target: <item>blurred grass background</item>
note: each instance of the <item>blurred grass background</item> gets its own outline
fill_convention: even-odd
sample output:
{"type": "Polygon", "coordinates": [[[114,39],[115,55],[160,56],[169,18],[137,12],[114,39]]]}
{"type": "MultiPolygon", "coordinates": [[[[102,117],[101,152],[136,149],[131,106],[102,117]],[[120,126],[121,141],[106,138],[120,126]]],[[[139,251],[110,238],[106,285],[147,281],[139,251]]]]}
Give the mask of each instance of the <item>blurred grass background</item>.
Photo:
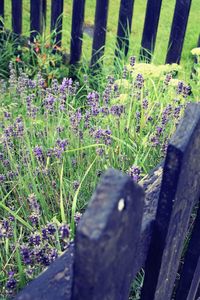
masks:
{"type": "MultiPolygon", "coordinates": [[[[164,64],[167,50],[169,37],[176,0],[163,0],[160,19],[154,56],[154,62],[160,64],[164,64]]],[[[190,51],[192,48],[196,47],[199,33],[200,33],[200,9],[199,0],[193,0],[192,3],[185,40],[181,63],[184,65],[188,65],[188,58],[191,58],[190,51]]],[[[130,45],[129,56],[134,55],[138,57],[141,41],[146,9],[147,0],[135,0],[132,27],[132,31],[130,39],[130,45]]],[[[105,52],[106,64],[110,64],[113,57],[115,46],[118,20],[120,0],[110,0],[109,6],[109,10],[107,32],[106,47],[105,52]]],[[[63,33],[63,46],[69,54],[70,48],[71,22],[73,0],[66,0],[64,4],[63,33]]],[[[93,27],[94,24],[96,0],[86,0],[85,17],[85,26],[89,26],[93,27]]],[[[23,0],[23,34],[28,36],[30,25],[30,0],[23,0]]],[[[92,48],[92,38],[88,34],[84,33],[83,42],[83,58],[90,59],[92,48]]],[[[5,1],[5,26],[9,29],[11,29],[11,1],[5,1]]],[[[47,0],[47,34],[49,31],[50,26],[51,4],[51,0],[47,0]]]]}

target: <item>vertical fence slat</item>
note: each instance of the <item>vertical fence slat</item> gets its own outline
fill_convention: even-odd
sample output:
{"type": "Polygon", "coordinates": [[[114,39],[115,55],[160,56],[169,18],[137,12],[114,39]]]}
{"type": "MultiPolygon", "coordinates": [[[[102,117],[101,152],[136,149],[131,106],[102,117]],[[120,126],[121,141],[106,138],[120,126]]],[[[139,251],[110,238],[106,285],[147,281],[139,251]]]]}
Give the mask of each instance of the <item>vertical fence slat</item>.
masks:
{"type": "Polygon", "coordinates": [[[151,61],[151,58],[154,51],[156,40],[157,33],[159,20],[162,2],[162,0],[148,0],[146,11],[145,21],[144,26],[142,39],[141,46],[142,47],[140,51],[140,59],[144,58],[150,61],[151,61]]]}
{"type": "Polygon", "coordinates": [[[22,0],[12,0],[12,24],[13,32],[17,34],[21,34],[22,32],[22,0]]]}
{"type": "Polygon", "coordinates": [[[82,49],[83,28],[84,15],[85,5],[85,0],[74,0],[73,3],[73,9],[72,22],[71,41],[70,60],[70,64],[72,64],[74,65],[80,61],[82,49]]]}
{"type": "Polygon", "coordinates": [[[124,47],[124,54],[127,55],[129,47],[129,35],[131,31],[132,20],[133,14],[134,0],[121,0],[119,15],[118,25],[117,38],[117,48],[115,52],[116,56],[120,56],[121,51],[124,47]]]}
{"type": "Polygon", "coordinates": [[[46,20],[47,6],[47,0],[43,0],[42,5],[42,9],[43,21],[45,28],[46,26],[46,20]]]}
{"type": "Polygon", "coordinates": [[[34,38],[39,32],[41,35],[43,28],[43,16],[42,11],[43,7],[43,1],[41,0],[31,0],[30,5],[30,26],[31,36],[31,40],[32,42],[34,38]]]}
{"type": "Polygon", "coordinates": [[[145,267],[145,276],[141,299],[167,300],[171,299],[172,293],[182,251],[184,240],[187,230],[191,212],[194,202],[199,198],[200,166],[200,153],[199,149],[200,143],[200,108],[199,104],[189,104],[186,109],[185,115],[168,147],[162,182],[153,234],[145,267]]]}
{"type": "MultiPolygon", "coordinates": [[[[4,0],[0,0],[0,17],[4,18],[4,0]]],[[[2,22],[1,21],[0,19],[0,28],[4,27],[3,26],[2,22]]]]}
{"type": "Polygon", "coordinates": [[[92,66],[96,64],[99,59],[103,56],[106,38],[106,30],[107,24],[108,12],[109,0],[97,0],[95,18],[94,36],[93,40],[92,55],[91,64],[92,66]]]}
{"type": "Polygon", "coordinates": [[[59,46],[61,45],[62,35],[62,22],[63,16],[62,18],[63,10],[63,4],[64,4],[63,0],[52,0],[51,3],[51,31],[56,31],[55,36],[56,40],[56,44],[59,46]]]}
{"type": "Polygon", "coordinates": [[[114,299],[121,300],[128,299],[129,291],[132,279],[135,274],[136,262],[135,256],[137,251],[137,244],[140,238],[140,231],[143,211],[144,193],[141,187],[133,182],[129,176],[124,175],[117,171],[109,170],[104,176],[100,184],[97,188],[92,200],[80,222],[76,233],[75,244],[74,267],[74,275],[73,292],[72,300],[81,300],[85,299],[96,300],[114,299]]]}
{"type": "Polygon", "coordinates": [[[190,10],[192,0],[176,0],[176,4],[174,14],[169,41],[168,48],[168,50],[166,58],[166,63],[178,63],[180,62],[183,45],[184,41],[187,24],[190,10]]]}
{"type": "Polygon", "coordinates": [[[184,263],[183,268],[180,275],[180,279],[178,283],[178,288],[176,294],[175,300],[184,299],[189,300],[193,300],[195,299],[195,295],[199,285],[200,281],[200,206],[195,220],[194,226],[187,250],[184,260],[184,263]]]}

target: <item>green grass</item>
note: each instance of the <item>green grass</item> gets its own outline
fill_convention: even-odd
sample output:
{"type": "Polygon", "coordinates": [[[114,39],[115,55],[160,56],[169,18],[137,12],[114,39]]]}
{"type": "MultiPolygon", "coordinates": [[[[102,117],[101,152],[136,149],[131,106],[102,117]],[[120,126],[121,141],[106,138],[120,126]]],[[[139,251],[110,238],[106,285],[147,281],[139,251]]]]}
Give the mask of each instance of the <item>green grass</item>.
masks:
{"type": "MultiPolygon", "coordinates": [[[[154,60],[156,64],[164,63],[165,60],[173,14],[175,4],[175,0],[164,0],[162,6],[158,32],[154,60]]],[[[200,30],[199,21],[199,5],[198,0],[193,0],[192,3],[185,40],[182,58],[182,64],[187,66],[188,62],[188,57],[190,57],[190,50],[196,46],[200,30]]],[[[130,41],[130,48],[129,55],[133,55],[138,56],[140,48],[142,34],[146,7],[146,1],[142,0],[135,0],[134,11],[132,26],[132,31],[130,41]]],[[[107,28],[106,57],[106,64],[110,64],[112,60],[114,52],[116,39],[117,28],[120,0],[111,0],[109,6],[108,24],[107,28]]],[[[63,46],[69,54],[70,46],[71,25],[72,7],[72,0],[64,2],[63,36],[63,46]]],[[[90,25],[94,25],[95,9],[96,0],[86,0],[85,19],[85,24],[90,25]]],[[[29,22],[30,15],[29,12],[29,0],[23,0],[23,33],[27,35],[30,27],[29,22]]],[[[84,34],[83,45],[83,56],[88,62],[88,58],[91,56],[92,46],[92,39],[86,34],[84,34]]],[[[11,28],[11,17],[10,19],[11,8],[10,1],[6,1],[5,22],[6,27],[11,28]]],[[[47,13],[47,31],[49,31],[50,23],[50,0],[47,1],[48,8],[47,13]]]]}

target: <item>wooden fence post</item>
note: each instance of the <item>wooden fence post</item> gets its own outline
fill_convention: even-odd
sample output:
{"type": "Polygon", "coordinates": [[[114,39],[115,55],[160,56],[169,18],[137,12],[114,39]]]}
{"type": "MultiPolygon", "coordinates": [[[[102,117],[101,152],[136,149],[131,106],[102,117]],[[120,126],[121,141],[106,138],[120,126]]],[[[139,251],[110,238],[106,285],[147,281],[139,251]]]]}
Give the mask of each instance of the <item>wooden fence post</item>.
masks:
{"type": "Polygon", "coordinates": [[[62,17],[63,11],[63,4],[64,4],[63,0],[52,0],[51,3],[51,31],[56,31],[55,35],[56,41],[56,45],[61,46],[62,34],[62,23],[63,15],[62,17]]]}
{"type": "Polygon", "coordinates": [[[140,55],[140,59],[146,59],[151,62],[152,55],[154,51],[156,40],[157,33],[161,7],[162,3],[162,0],[148,0],[146,12],[145,21],[141,45],[140,55]]]}
{"type": "Polygon", "coordinates": [[[44,26],[46,29],[46,19],[47,5],[47,0],[43,0],[42,5],[42,10],[43,20],[44,26]]]}
{"type": "Polygon", "coordinates": [[[107,24],[108,12],[109,0],[97,0],[95,17],[95,21],[94,34],[92,52],[91,66],[94,66],[101,57],[103,56],[104,52],[106,37],[106,30],[107,24]]]}
{"type": "Polygon", "coordinates": [[[142,189],[139,185],[135,184],[129,176],[123,175],[117,171],[111,170],[106,173],[92,198],[92,200],[80,222],[76,233],[75,244],[74,267],[74,279],[72,297],[73,300],[81,300],[85,299],[96,300],[124,300],[128,298],[131,281],[136,271],[136,261],[137,245],[140,238],[141,223],[143,211],[143,202],[144,194],[142,189]]]}
{"type": "Polygon", "coordinates": [[[194,202],[198,199],[200,190],[199,184],[200,180],[200,153],[199,149],[200,145],[200,104],[194,103],[187,106],[185,115],[168,147],[164,170],[155,223],[151,242],[145,266],[145,277],[141,300],[167,300],[171,299],[176,275],[178,268],[185,236],[186,234],[191,212],[194,202]]]}
{"type": "Polygon", "coordinates": [[[183,268],[180,275],[180,279],[178,283],[178,288],[176,292],[176,295],[175,300],[183,299],[188,300],[195,300],[195,296],[199,285],[200,283],[200,205],[199,207],[192,232],[186,254],[184,258],[184,263],[183,268]]]}
{"type": "Polygon", "coordinates": [[[42,4],[43,6],[43,1],[41,0],[31,0],[30,5],[30,25],[31,37],[31,41],[33,41],[35,36],[37,36],[38,33],[41,34],[43,29],[43,12],[42,14],[43,9],[42,4]]]}
{"type": "Polygon", "coordinates": [[[71,40],[70,59],[70,64],[75,65],[80,61],[82,49],[83,28],[84,15],[85,5],[85,0],[74,0],[73,2],[73,6],[72,25],[71,40]]]}
{"type": "Polygon", "coordinates": [[[173,21],[171,29],[170,37],[168,46],[168,50],[166,59],[166,63],[180,63],[181,56],[184,40],[187,25],[191,4],[192,0],[176,0],[176,4],[174,14],[173,21]]]}
{"type": "MultiPolygon", "coordinates": [[[[0,0],[0,17],[4,18],[4,0],[0,0]]],[[[0,30],[3,26],[3,24],[1,20],[0,21],[0,30]]]]}
{"type": "Polygon", "coordinates": [[[127,55],[129,47],[129,35],[131,31],[132,20],[133,14],[134,0],[121,0],[119,15],[118,25],[117,38],[117,48],[115,52],[115,55],[120,58],[122,49],[124,49],[124,52],[125,56],[127,55]]]}
{"type": "Polygon", "coordinates": [[[12,24],[13,32],[20,35],[22,32],[22,0],[12,0],[12,24]]]}

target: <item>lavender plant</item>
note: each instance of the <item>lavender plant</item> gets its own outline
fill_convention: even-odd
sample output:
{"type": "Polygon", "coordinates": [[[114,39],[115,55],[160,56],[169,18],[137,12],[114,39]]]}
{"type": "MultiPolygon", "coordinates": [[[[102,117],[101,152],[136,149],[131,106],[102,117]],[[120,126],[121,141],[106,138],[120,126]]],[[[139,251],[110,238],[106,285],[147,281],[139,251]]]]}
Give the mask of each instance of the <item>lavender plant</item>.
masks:
{"type": "Polygon", "coordinates": [[[171,70],[162,68],[162,76],[145,76],[144,68],[138,73],[138,65],[132,56],[129,66],[124,67],[122,77],[109,75],[105,79],[102,87],[96,90],[91,87],[86,77],[81,85],[70,78],[65,78],[60,82],[54,78],[48,87],[40,72],[32,79],[20,69],[18,76],[12,62],[10,66],[10,75],[9,82],[0,81],[0,192],[1,196],[0,209],[0,241],[1,245],[0,258],[0,293],[5,297],[10,297],[28,281],[36,276],[62,253],[68,246],[75,233],[75,228],[95,187],[100,175],[109,167],[117,168],[128,174],[137,182],[141,179],[161,160],[165,153],[169,138],[174,131],[184,110],[186,103],[193,100],[190,94],[190,87],[184,82],[173,78],[174,74],[171,70]]]}

